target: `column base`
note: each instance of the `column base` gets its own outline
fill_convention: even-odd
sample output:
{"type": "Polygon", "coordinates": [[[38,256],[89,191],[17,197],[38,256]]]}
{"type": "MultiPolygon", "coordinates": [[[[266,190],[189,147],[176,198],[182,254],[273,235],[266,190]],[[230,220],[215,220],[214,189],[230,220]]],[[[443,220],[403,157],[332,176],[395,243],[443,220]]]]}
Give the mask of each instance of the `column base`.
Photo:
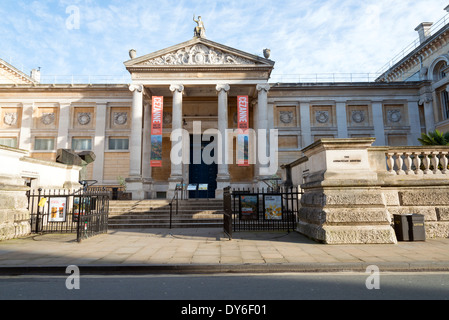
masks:
{"type": "Polygon", "coordinates": [[[153,179],[145,179],[144,177],[143,182],[143,188],[145,195],[145,199],[155,199],[156,197],[156,193],[153,189],[153,179]]]}
{"type": "Polygon", "coordinates": [[[223,199],[223,193],[225,188],[230,186],[230,180],[231,180],[229,175],[224,175],[222,176],[217,176],[217,188],[215,192],[215,198],[218,199],[223,199]]]}
{"type": "Polygon", "coordinates": [[[175,196],[175,193],[177,185],[182,184],[183,180],[183,177],[181,176],[173,176],[168,179],[169,185],[167,193],[167,199],[170,200],[175,196]]]}
{"type": "Polygon", "coordinates": [[[145,193],[143,179],[140,177],[130,177],[125,180],[127,184],[127,192],[133,193],[132,194],[132,200],[144,200],[145,198],[145,193]]]}

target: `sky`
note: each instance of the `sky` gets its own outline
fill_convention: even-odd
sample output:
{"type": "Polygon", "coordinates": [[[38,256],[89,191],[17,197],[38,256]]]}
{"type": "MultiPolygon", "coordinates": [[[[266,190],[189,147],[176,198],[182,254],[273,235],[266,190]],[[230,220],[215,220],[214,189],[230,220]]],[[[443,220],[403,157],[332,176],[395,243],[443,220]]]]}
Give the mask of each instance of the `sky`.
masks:
{"type": "Polygon", "coordinates": [[[208,39],[253,54],[263,56],[263,49],[271,48],[271,60],[276,62],[273,77],[291,74],[338,73],[375,73],[403,49],[419,37],[414,29],[422,22],[437,22],[448,13],[443,9],[449,4],[449,0],[261,0],[254,1],[240,0],[200,0],[196,1],[178,0],[123,0],[42,0],[36,1],[14,0],[0,0],[0,57],[28,74],[34,68],[40,67],[43,76],[65,75],[118,76],[129,77],[123,63],[129,59],[129,50],[134,49],[141,56],[190,40],[193,36],[194,23],[193,16],[201,15],[205,25],[208,39]]]}

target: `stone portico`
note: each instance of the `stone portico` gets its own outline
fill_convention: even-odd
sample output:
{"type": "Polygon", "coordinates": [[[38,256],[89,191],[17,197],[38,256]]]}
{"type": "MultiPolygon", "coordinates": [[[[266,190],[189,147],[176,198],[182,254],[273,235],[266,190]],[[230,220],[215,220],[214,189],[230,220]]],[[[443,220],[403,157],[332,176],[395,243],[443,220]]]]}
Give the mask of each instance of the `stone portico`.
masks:
{"type": "MultiPolygon", "coordinates": [[[[136,57],[124,63],[131,75],[132,83],[129,88],[133,92],[132,113],[132,124],[130,142],[130,173],[127,182],[129,191],[133,193],[133,199],[154,198],[156,192],[167,190],[167,198],[171,198],[177,185],[182,183],[186,184],[190,182],[192,177],[189,167],[188,161],[181,163],[172,162],[168,150],[174,150],[179,141],[169,141],[172,132],[183,129],[191,135],[198,133],[198,125],[203,135],[208,130],[215,129],[220,133],[222,149],[218,153],[221,159],[216,158],[216,183],[215,198],[222,198],[223,188],[246,180],[245,185],[257,184],[262,166],[255,165],[248,168],[238,167],[235,160],[235,146],[232,139],[232,130],[237,128],[235,119],[237,96],[245,95],[249,97],[250,105],[250,128],[268,130],[268,92],[270,88],[268,81],[274,65],[273,61],[253,55],[199,37],[175,46],[140,57],[136,57]],[[151,117],[151,100],[153,96],[164,96],[163,164],[162,168],[150,168],[151,143],[150,135],[151,117]],[[230,165],[229,158],[234,159],[230,165]]],[[[186,152],[194,138],[183,136],[181,151],[185,161],[186,152]]]]}

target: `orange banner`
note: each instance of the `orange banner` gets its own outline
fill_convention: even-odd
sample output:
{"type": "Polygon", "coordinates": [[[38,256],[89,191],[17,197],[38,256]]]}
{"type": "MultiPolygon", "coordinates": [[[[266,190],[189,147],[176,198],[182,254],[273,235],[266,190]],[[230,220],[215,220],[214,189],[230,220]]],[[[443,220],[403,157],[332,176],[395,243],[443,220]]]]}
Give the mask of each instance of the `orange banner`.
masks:
{"type": "Polygon", "coordinates": [[[238,96],[237,99],[237,113],[239,134],[238,137],[238,166],[249,166],[249,156],[248,152],[249,148],[249,138],[248,134],[249,124],[249,100],[248,96],[238,96]]]}
{"type": "Polygon", "coordinates": [[[163,122],[163,97],[153,96],[152,101],[152,107],[151,130],[151,167],[162,167],[162,144],[163,122]]]}

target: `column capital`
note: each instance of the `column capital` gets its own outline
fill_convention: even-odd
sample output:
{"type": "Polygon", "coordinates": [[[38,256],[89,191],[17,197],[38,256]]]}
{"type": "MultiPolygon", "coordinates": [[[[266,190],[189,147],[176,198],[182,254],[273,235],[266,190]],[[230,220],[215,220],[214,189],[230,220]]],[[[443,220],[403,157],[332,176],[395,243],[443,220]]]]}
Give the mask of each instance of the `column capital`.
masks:
{"type": "Polygon", "coordinates": [[[139,93],[143,92],[144,88],[143,85],[140,85],[133,84],[129,85],[129,90],[132,92],[137,91],[139,93]]]}
{"type": "Polygon", "coordinates": [[[174,84],[170,85],[170,91],[174,92],[173,93],[177,92],[182,93],[184,92],[184,86],[179,84],[174,84]]]}
{"type": "Polygon", "coordinates": [[[270,90],[271,86],[267,83],[268,84],[258,84],[256,87],[257,91],[261,92],[262,90],[266,92],[268,92],[270,90]]]}
{"type": "Polygon", "coordinates": [[[227,92],[225,93],[229,92],[230,88],[230,85],[228,84],[219,84],[216,86],[216,90],[219,94],[222,91],[227,92]]]}

